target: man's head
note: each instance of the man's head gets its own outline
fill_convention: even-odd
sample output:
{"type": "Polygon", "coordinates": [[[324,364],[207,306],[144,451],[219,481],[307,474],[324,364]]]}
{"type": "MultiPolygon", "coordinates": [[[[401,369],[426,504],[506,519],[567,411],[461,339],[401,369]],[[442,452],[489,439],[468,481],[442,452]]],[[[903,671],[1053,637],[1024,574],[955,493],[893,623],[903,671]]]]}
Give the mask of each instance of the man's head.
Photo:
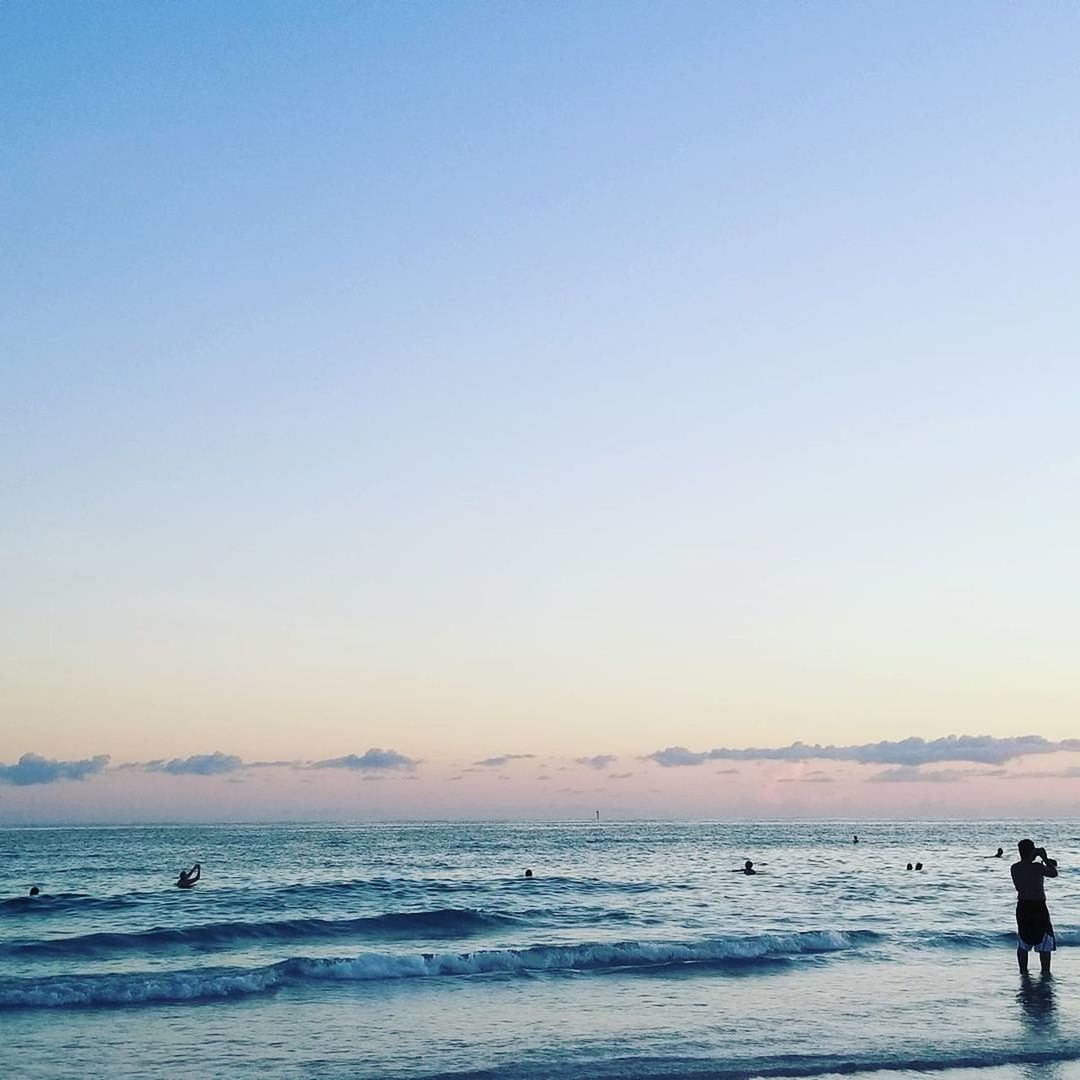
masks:
{"type": "Polygon", "coordinates": [[[1035,858],[1036,848],[1035,844],[1030,838],[1023,838],[1018,843],[1018,851],[1023,861],[1031,861],[1035,858]]]}
{"type": "Polygon", "coordinates": [[[749,870],[753,868],[753,862],[747,859],[744,864],[744,869],[749,870]]]}
{"type": "Polygon", "coordinates": [[[37,886],[32,886],[29,892],[29,896],[37,896],[41,893],[37,886]]]}

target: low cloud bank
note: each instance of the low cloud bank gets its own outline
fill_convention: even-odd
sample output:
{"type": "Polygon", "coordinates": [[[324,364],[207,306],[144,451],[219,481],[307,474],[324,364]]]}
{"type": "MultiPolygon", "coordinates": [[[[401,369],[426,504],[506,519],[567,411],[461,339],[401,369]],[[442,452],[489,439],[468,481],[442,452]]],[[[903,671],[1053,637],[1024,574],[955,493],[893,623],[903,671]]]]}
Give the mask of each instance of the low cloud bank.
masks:
{"type": "Polygon", "coordinates": [[[308,768],[317,769],[342,769],[365,772],[407,769],[412,770],[420,762],[392,749],[371,748],[362,755],[351,754],[336,758],[328,759],[312,763],[308,768]]]}
{"type": "Polygon", "coordinates": [[[888,769],[869,777],[867,782],[929,782],[946,783],[964,780],[971,776],[981,774],[975,769],[946,769],[926,772],[915,766],[903,765],[888,769]]]}
{"type": "Polygon", "coordinates": [[[998,738],[991,736],[954,735],[930,740],[914,737],[901,740],[843,746],[795,743],[783,747],[765,748],[718,748],[698,752],[679,746],[669,747],[644,756],[665,768],[695,766],[710,760],[743,760],[799,762],[826,760],[911,767],[942,762],[958,762],[997,765],[1022,757],[1080,750],[1080,739],[1051,740],[1035,735],[998,738]]]}
{"type": "Polygon", "coordinates": [[[604,770],[614,763],[617,759],[616,755],[604,754],[579,757],[574,760],[578,764],[590,767],[599,770],[604,770]]]}
{"type": "Polygon", "coordinates": [[[1004,772],[1000,774],[1001,779],[1010,780],[1037,779],[1080,779],[1080,767],[1073,766],[1061,770],[1045,771],[1029,771],[1013,773],[1004,772]]]}
{"type": "MultiPolygon", "coordinates": [[[[1007,737],[960,735],[927,740],[913,736],[902,740],[838,746],[797,742],[781,747],[717,748],[698,752],[682,746],[671,746],[640,757],[664,768],[696,767],[708,762],[774,761],[792,763],[825,761],[889,767],[866,778],[874,783],[959,781],[971,776],[1010,778],[1080,778],[1080,766],[1044,771],[1006,772],[1002,766],[1017,759],[1080,751],[1080,739],[1051,740],[1035,735],[1007,737]],[[942,768],[926,771],[924,766],[958,764],[983,768],[942,768]]],[[[305,771],[335,769],[375,775],[397,772],[412,773],[423,762],[391,748],[372,747],[363,753],[312,761],[245,761],[239,756],[218,751],[178,758],[131,762],[109,767],[110,755],[103,754],[80,760],[55,760],[33,752],[24,754],[13,764],[0,764],[0,784],[23,786],[48,784],[64,780],[82,780],[107,772],[130,771],[177,776],[223,777],[253,769],[286,768],[305,771]]],[[[630,774],[608,771],[620,759],[612,753],[574,757],[574,764],[604,773],[610,779],[624,779],[630,774]]],[[[538,757],[530,753],[508,753],[485,758],[460,771],[455,777],[538,757]]],[[[833,779],[818,771],[789,781],[804,783],[827,783],[833,779]]],[[[721,768],[718,773],[736,773],[735,768],[721,768]]]]}
{"type": "Polygon", "coordinates": [[[473,762],[473,766],[490,767],[501,767],[513,761],[532,759],[536,757],[536,754],[527,753],[525,754],[505,754],[492,757],[473,762]]]}
{"type": "Polygon", "coordinates": [[[185,758],[148,762],[143,766],[143,770],[149,772],[161,772],[171,775],[191,775],[212,776],[229,774],[245,768],[245,764],[240,757],[216,751],[210,754],[194,755],[185,758]]]}
{"type": "Polygon", "coordinates": [[[52,783],[63,780],[81,780],[102,772],[109,763],[109,755],[98,755],[92,758],[72,761],[64,761],[46,758],[36,753],[26,753],[21,756],[16,764],[8,765],[0,765],[0,782],[20,786],[26,786],[52,783]]]}

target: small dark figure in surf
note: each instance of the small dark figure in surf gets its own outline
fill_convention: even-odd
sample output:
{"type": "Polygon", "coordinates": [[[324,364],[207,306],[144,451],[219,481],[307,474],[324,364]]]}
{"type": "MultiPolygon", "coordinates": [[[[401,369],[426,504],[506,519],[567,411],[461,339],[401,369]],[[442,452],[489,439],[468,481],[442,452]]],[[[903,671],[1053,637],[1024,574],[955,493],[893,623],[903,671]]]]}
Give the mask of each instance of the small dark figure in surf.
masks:
{"type": "Polygon", "coordinates": [[[1020,860],[1012,865],[1011,874],[1017,893],[1016,917],[1018,932],[1017,958],[1020,972],[1025,975],[1028,971],[1029,954],[1032,949],[1039,953],[1042,973],[1049,974],[1051,966],[1051,954],[1056,948],[1056,940],[1045,898],[1044,879],[1058,877],[1057,862],[1048,856],[1045,848],[1037,848],[1032,840],[1025,838],[1018,842],[1020,860]]]}
{"type": "Polygon", "coordinates": [[[851,841],[855,844],[859,844],[859,838],[857,834],[853,834],[853,841],[851,841]]]}
{"type": "Polygon", "coordinates": [[[1004,854],[1003,848],[999,847],[994,855],[988,857],[998,858],[1002,858],[1004,854]]]}
{"type": "Polygon", "coordinates": [[[40,895],[40,889],[36,886],[32,886],[29,891],[29,896],[34,897],[40,895]]]}
{"type": "Polygon", "coordinates": [[[909,862],[906,866],[906,870],[910,871],[913,870],[913,864],[909,862]]]}
{"type": "Polygon", "coordinates": [[[754,865],[752,861],[746,860],[743,867],[729,872],[740,873],[746,875],[755,875],[759,872],[754,869],[754,865]]]}
{"type": "Polygon", "coordinates": [[[921,862],[917,862],[915,865],[914,869],[917,871],[922,871],[923,869],[923,865],[921,862]]]}
{"type": "Polygon", "coordinates": [[[524,873],[524,878],[531,879],[533,876],[533,871],[530,869],[526,869],[524,873]]]}
{"type": "Polygon", "coordinates": [[[194,887],[201,877],[201,863],[195,863],[191,871],[181,870],[175,886],[181,889],[189,889],[194,887]]]}

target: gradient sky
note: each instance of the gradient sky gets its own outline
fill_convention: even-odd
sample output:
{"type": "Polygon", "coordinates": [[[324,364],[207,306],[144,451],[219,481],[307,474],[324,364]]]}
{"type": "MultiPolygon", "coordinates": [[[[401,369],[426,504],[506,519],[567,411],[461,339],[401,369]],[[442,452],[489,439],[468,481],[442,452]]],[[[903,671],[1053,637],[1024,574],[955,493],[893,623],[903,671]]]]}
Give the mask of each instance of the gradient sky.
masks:
{"type": "Polygon", "coordinates": [[[1065,740],[1080,733],[1080,423],[1079,8],[1001,4],[260,4],[5,4],[0,11],[0,356],[4,390],[0,407],[0,763],[31,753],[61,764],[51,772],[0,773],[0,820],[167,818],[194,788],[201,816],[563,816],[608,809],[615,814],[1018,812],[1038,798],[1057,813],[1080,811],[1076,754],[965,766],[917,762],[952,775],[880,784],[874,763],[749,761],[666,766],[646,756],[663,749],[870,743],[961,734],[1065,740]],[[208,776],[144,766],[215,753],[246,763],[208,776]],[[311,769],[308,764],[390,749],[416,765],[311,769]],[[111,763],[74,779],[62,766],[107,754],[111,763]],[[508,754],[534,754],[492,768],[471,763],[508,754]]]}

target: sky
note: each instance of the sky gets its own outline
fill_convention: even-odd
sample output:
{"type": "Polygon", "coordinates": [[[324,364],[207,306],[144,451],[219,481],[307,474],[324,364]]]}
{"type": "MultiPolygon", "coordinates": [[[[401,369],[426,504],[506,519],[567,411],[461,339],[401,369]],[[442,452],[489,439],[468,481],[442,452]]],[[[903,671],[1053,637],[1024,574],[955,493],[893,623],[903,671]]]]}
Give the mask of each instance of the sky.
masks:
{"type": "Polygon", "coordinates": [[[208,819],[799,815],[1079,813],[1080,612],[1080,423],[1078,8],[984,3],[205,4],[16,4],[0,8],[0,594],[0,822],[208,819]],[[932,748],[894,761],[849,749],[914,739],[932,748]],[[995,751],[958,760],[947,737],[988,737],[995,751]],[[847,755],[806,756],[795,744],[849,748],[847,755]]]}

